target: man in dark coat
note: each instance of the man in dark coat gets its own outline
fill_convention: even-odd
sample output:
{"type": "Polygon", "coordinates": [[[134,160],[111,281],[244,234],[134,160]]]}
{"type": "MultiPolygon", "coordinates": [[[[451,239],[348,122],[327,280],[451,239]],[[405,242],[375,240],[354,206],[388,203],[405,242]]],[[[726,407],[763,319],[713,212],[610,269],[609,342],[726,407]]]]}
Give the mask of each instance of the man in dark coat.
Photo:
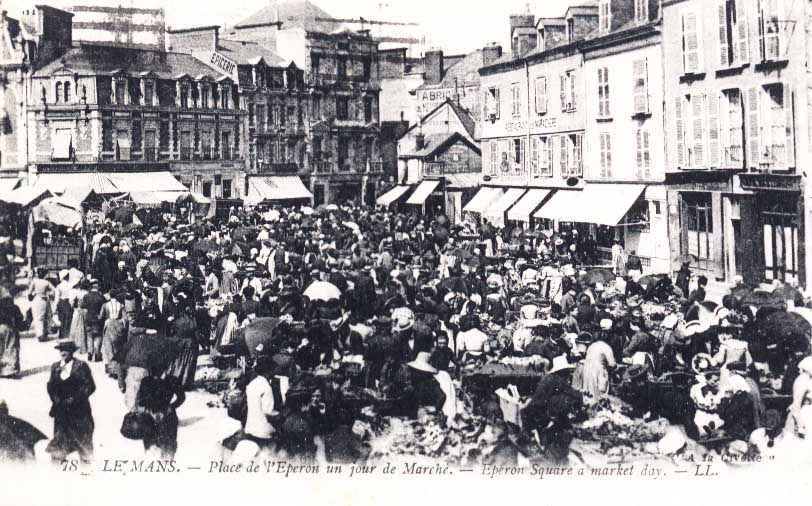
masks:
{"type": "Polygon", "coordinates": [[[99,290],[100,285],[99,280],[94,280],[91,284],[91,289],[84,297],[81,302],[81,307],[87,310],[85,320],[85,324],[88,336],[92,343],[92,347],[88,356],[88,360],[97,362],[102,360],[101,353],[102,335],[104,323],[102,312],[102,308],[106,302],[105,298],[99,290]]]}
{"type": "Polygon", "coordinates": [[[47,385],[47,391],[52,403],[49,415],[54,418],[54,436],[46,449],[57,463],[74,451],[78,453],[83,463],[90,463],[93,456],[93,442],[94,422],[89,401],[96,388],[90,369],[86,363],[72,358],[77,347],[71,340],[59,342],[56,348],[61,354],[61,360],[52,364],[47,385]]]}
{"type": "Polygon", "coordinates": [[[117,266],[116,258],[110,247],[110,239],[105,236],[100,243],[99,248],[94,258],[93,265],[93,271],[94,275],[99,281],[100,287],[104,292],[108,292],[113,285],[114,277],[117,266]]]}

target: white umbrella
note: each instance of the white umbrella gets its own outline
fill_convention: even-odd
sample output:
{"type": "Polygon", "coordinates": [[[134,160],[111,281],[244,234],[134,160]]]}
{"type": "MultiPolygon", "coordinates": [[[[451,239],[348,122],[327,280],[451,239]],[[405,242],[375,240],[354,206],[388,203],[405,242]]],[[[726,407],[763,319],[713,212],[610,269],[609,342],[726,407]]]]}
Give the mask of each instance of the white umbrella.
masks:
{"type": "Polygon", "coordinates": [[[331,283],[323,281],[316,281],[309,285],[303,293],[303,295],[312,301],[316,300],[327,301],[335,300],[341,298],[341,291],[336,286],[331,283]]]}
{"type": "Polygon", "coordinates": [[[353,222],[343,222],[343,225],[357,233],[360,233],[360,229],[359,225],[353,222]]]}
{"type": "Polygon", "coordinates": [[[326,210],[335,211],[339,210],[339,206],[334,204],[330,204],[326,206],[325,207],[326,210]]]}
{"type": "Polygon", "coordinates": [[[312,215],[314,213],[314,209],[311,207],[307,206],[303,206],[300,211],[303,215],[308,216],[312,215]]]}
{"type": "Polygon", "coordinates": [[[275,210],[270,210],[263,214],[263,219],[268,222],[271,222],[278,221],[280,217],[280,215],[279,211],[275,210]]]}

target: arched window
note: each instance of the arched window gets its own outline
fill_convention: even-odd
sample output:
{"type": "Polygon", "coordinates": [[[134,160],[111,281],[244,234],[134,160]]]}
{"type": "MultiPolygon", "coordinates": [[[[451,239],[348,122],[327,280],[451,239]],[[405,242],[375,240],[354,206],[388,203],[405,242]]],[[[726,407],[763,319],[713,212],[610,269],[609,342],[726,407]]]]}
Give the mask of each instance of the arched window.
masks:
{"type": "Polygon", "coordinates": [[[64,85],[64,102],[67,103],[71,103],[71,86],[70,82],[65,82],[64,85]]]}
{"type": "Polygon", "coordinates": [[[55,102],[59,103],[62,97],[62,83],[57,81],[56,85],[55,102]]]}

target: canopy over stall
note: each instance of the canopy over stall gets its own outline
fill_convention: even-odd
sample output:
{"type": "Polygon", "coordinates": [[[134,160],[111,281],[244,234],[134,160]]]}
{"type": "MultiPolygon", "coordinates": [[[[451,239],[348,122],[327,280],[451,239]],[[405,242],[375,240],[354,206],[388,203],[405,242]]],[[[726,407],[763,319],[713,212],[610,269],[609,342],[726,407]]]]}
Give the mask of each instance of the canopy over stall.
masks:
{"type": "Polygon", "coordinates": [[[256,205],[265,201],[275,201],[312,199],[313,195],[302,182],[298,176],[270,176],[268,177],[253,177],[249,179],[248,193],[245,200],[246,205],[256,205]]]}

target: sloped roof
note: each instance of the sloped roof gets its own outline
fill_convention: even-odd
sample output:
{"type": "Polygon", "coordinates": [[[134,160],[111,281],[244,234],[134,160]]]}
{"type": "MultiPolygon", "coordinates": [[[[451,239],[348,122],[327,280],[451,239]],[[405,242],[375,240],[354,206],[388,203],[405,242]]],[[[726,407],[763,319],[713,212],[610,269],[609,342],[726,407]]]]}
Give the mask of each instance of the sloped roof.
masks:
{"type": "Polygon", "coordinates": [[[480,77],[478,71],[483,65],[482,49],[479,49],[467,55],[455,63],[445,68],[443,77],[441,82],[437,84],[424,84],[417,88],[419,90],[423,89],[446,88],[454,87],[456,77],[458,86],[473,85],[478,85],[480,77]]]}
{"type": "Polygon", "coordinates": [[[341,29],[342,25],[337,22],[323,21],[324,18],[333,18],[330,14],[308,0],[297,0],[281,2],[275,6],[266,6],[237,24],[236,28],[272,23],[282,21],[282,29],[299,28],[309,31],[331,33],[341,29]]]}
{"type": "Polygon", "coordinates": [[[417,146],[411,146],[403,153],[399,153],[399,158],[424,158],[432,156],[447,147],[454,144],[458,141],[462,141],[477,153],[481,154],[480,148],[469,140],[459,132],[449,132],[451,133],[435,134],[426,135],[424,139],[424,147],[419,150],[413,149],[417,146]]]}
{"type": "Polygon", "coordinates": [[[110,73],[114,71],[121,71],[132,74],[147,72],[151,72],[161,79],[173,79],[177,76],[184,74],[191,76],[207,76],[215,79],[225,75],[220,73],[188,54],[123,47],[88,44],[82,44],[69,50],[60,58],[53,61],[36,72],[35,76],[46,76],[59,69],[65,67],[74,72],[92,75],[110,73]]]}
{"type": "Polygon", "coordinates": [[[434,114],[443,107],[448,106],[452,109],[459,119],[466,131],[473,139],[477,139],[476,133],[477,127],[476,123],[467,110],[458,105],[457,103],[450,99],[446,99],[446,100],[424,115],[420,119],[420,120],[405,131],[400,137],[401,138],[407,135],[434,114]]]}
{"type": "Polygon", "coordinates": [[[239,65],[248,65],[260,57],[270,66],[286,66],[287,62],[282,57],[266,47],[254,42],[245,41],[220,39],[218,42],[218,52],[226,56],[239,65]]]}

